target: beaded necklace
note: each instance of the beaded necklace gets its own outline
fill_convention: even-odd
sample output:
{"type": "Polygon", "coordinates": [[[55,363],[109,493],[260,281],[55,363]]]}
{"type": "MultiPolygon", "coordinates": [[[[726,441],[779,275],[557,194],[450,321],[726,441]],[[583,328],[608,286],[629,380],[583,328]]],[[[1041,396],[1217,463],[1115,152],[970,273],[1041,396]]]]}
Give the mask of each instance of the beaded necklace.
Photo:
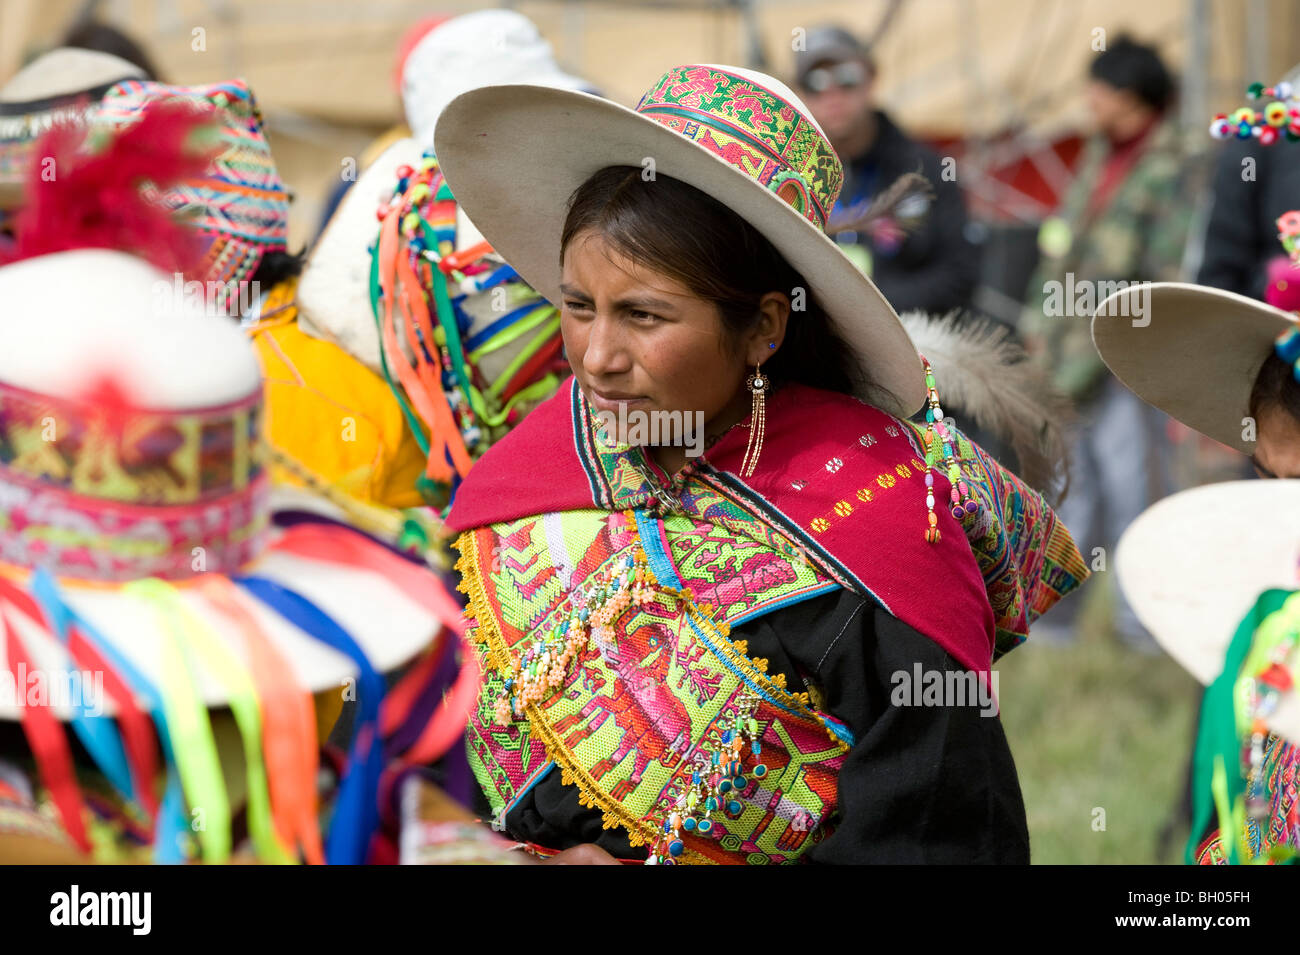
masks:
{"type": "MultiPolygon", "coordinates": [[[[711,619],[695,604],[690,591],[658,584],[641,542],[634,511],[621,512],[632,541],[631,553],[605,567],[570,593],[568,615],[522,653],[511,652],[510,672],[494,705],[496,721],[503,725],[524,716],[528,704],[539,704],[564,685],[573,661],[592,638],[606,646],[616,641],[614,624],[629,607],[645,605],[662,596],[682,603],[684,612],[704,626],[712,626],[711,619]]],[[[769,770],[759,761],[746,772],[747,756],[757,757],[762,753],[756,713],[760,698],[750,691],[738,697],[738,705],[721,737],[721,749],[703,755],[704,768],[693,769],[690,786],[675,798],[667,796],[645,816],[660,834],[650,849],[646,864],[674,864],[684,851],[683,832],[707,835],[714,831],[713,814],[718,812],[735,819],[743,808],[738,798],[752,779],[762,779],[769,770]]]]}
{"type": "Polygon", "coordinates": [[[495,714],[499,723],[509,723],[511,716],[522,717],[527,704],[540,702],[564,684],[571,662],[593,636],[599,644],[612,644],[614,637],[613,622],[631,605],[643,605],[654,600],[657,590],[637,530],[633,511],[623,511],[623,516],[633,540],[633,552],[603,568],[590,580],[570,593],[569,615],[521,654],[511,653],[511,671],[495,704],[495,714]]]}
{"type": "Polygon", "coordinates": [[[714,829],[712,814],[720,811],[728,818],[737,818],[744,809],[739,799],[751,779],[762,779],[767,773],[767,768],[761,761],[753,765],[746,777],[744,749],[747,743],[750,754],[757,758],[762,754],[756,715],[759,697],[750,691],[739,696],[737,709],[721,738],[722,749],[714,751],[709,758],[711,764],[707,770],[693,769],[691,785],[673,801],[665,800],[668,804],[662,813],[661,834],[650,848],[646,865],[673,865],[684,851],[683,832],[709,835],[714,829]]]}

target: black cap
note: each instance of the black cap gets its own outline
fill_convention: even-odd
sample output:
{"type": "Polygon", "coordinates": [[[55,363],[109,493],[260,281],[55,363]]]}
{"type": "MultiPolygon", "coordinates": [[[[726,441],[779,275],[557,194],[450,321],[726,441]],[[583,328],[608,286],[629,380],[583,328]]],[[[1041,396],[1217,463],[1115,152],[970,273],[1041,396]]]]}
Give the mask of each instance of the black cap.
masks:
{"type": "Polygon", "coordinates": [[[804,49],[795,51],[795,77],[797,82],[802,84],[806,74],[816,66],[829,62],[840,62],[859,59],[871,66],[871,59],[864,45],[845,29],[836,26],[826,25],[810,29],[804,40],[804,49]]]}

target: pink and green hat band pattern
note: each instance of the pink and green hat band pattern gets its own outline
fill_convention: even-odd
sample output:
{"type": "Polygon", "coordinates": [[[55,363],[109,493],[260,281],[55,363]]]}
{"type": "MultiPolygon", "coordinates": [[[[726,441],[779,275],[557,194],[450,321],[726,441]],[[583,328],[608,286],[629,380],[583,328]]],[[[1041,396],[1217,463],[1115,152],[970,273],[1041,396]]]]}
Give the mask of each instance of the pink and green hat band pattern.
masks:
{"type": "Polygon", "coordinates": [[[221,150],[203,178],[187,181],[159,196],[160,201],[183,213],[191,226],[209,241],[207,279],[218,281],[239,281],[252,276],[266,251],[286,249],[288,235],[289,195],[279,176],[263,128],[262,119],[249,87],[241,80],[191,87],[169,86],[153,82],[131,80],[120,83],[105,97],[100,113],[101,122],[116,127],[135,121],[147,104],[163,99],[188,101],[197,108],[215,110],[219,124],[218,133],[221,150]]]}
{"type": "Polygon", "coordinates": [[[809,117],[785,98],[747,78],[712,66],[685,65],[670,70],[640,101],[635,110],[693,141],[718,156],[773,193],[823,231],[842,184],[843,168],[832,146],[809,117]]]}

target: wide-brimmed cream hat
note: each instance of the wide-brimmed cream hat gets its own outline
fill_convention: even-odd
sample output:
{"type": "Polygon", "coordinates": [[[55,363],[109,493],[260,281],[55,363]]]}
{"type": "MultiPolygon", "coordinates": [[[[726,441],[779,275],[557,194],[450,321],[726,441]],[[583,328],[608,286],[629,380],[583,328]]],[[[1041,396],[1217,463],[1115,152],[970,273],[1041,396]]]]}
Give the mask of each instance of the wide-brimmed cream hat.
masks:
{"type": "Polygon", "coordinates": [[[909,417],[921,407],[926,396],[924,373],[915,348],[885,297],[825,233],[826,220],[838,197],[843,175],[841,161],[806,106],[785,84],[765,74],[726,65],[692,64],[671,68],[631,109],[587,93],[525,85],[492,86],[464,93],[446,106],[435,129],[435,151],[453,193],[485,237],[528,283],[559,307],[560,262],[559,242],[570,196],[592,174],[610,165],[640,166],[652,158],[655,174],[679,179],[718,200],[762,233],[802,276],[878,392],[859,396],[892,413],[909,417]]]}
{"type": "MultiPolygon", "coordinates": [[[[1263,592],[1271,588],[1300,589],[1300,480],[1246,480],[1203,486],[1180,492],[1149,507],[1121,536],[1115,558],[1120,585],[1139,618],[1164,649],[1202,684],[1208,685],[1222,673],[1227,648],[1239,624],[1263,592]]],[[[1292,740],[1300,741],[1300,706],[1292,692],[1270,722],[1271,729],[1292,740]]]]}
{"type": "Polygon", "coordinates": [[[1140,398],[1194,429],[1249,456],[1255,445],[1243,437],[1253,382],[1279,334],[1297,324],[1296,316],[1253,299],[1219,289],[1183,283],[1135,284],[1102,300],[1092,320],[1092,336],[1098,351],[1110,370],[1140,398]]]}

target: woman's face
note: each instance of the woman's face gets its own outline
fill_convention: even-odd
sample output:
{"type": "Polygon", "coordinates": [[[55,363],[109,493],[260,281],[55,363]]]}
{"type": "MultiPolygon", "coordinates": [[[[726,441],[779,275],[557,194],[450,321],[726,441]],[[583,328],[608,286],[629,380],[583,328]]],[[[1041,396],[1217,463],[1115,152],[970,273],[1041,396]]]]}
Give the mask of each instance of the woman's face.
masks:
{"type": "Polygon", "coordinates": [[[1300,423],[1282,408],[1272,405],[1260,411],[1257,417],[1258,426],[1256,448],[1251,460],[1258,475],[1265,478],[1300,478],[1300,423]]]}
{"type": "MultiPolygon", "coordinates": [[[[684,412],[677,420],[703,424],[706,433],[713,434],[740,420],[750,402],[743,382],[756,361],[765,361],[773,351],[767,344],[773,340],[779,348],[790,301],[779,293],[768,293],[759,307],[763,315],[755,329],[737,342],[727,341],[718,307],[699,298],[675,280],[642,267],[617,251],[601,234],[589,230],[574,237],[565,250],[561,280],[563,341],[572,370],[589,401],[605,421],[616,415],[621,425],[609,436],[620,442],[628,441],[638,414],[644,420],[659,412],[684,412]]],[[[633,443],[677,444],[662,437],[667,429],[643,432],[662,435],[660,440],[633,443]]],[[[672,416],[659,414],[658,419],[666,425],[672,416]]]]}

